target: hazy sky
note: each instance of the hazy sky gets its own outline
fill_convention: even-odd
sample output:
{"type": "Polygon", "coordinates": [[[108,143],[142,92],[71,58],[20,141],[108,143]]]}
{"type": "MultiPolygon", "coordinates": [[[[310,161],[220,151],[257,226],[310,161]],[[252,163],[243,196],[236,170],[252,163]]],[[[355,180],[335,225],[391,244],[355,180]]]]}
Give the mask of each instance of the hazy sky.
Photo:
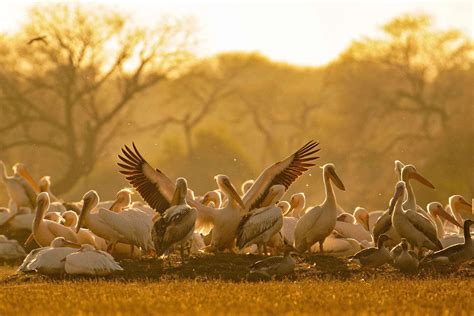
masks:
{"type": "MultiPolygon", "coordinates": [[[[349,45],[352,40],[365,36],[377,34],[378,28],[392,18],[403,13],[426,13],[432,15],[438,28],[454,27],[462,30],[473,38],[474,8],[473,1],[431,1],[417,0],[338,1],[287,1],[238,0],[232,1],[187,1],[173,0],[163,1],[99,0],[93,1],[77,0],[76,2],[110,5],[131,15],[141,23],[153,25],[162,13],[184,16],[191,15],[196,17],[200,26],[200,34],[201,42],[199,55],[208,55],[223,51],[237,50],[242,51],[258,51],[275,60],[304,65],[321,65],[334,58],[349,45]]],[[[14,31],[24,21],[28,7],[35,3],[48,1],[16,0],[0,0],[0,31],[14,31]]]]}

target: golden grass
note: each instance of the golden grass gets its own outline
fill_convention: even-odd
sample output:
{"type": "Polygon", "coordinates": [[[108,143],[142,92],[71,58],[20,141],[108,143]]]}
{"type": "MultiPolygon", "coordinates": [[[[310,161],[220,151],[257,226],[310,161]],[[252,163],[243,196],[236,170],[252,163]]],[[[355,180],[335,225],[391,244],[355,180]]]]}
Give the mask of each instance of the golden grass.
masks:
{"type": "MultiPolygon", "coordinates": [[[[307,314],[343,315],[360,314],[415,314],[472,315],[474,304],[472,293],[474,286],[472,279],[455,278],[437,279],[416,279],[404,278],[400,279],[380,276],[363,280],[337,280],[309,279],[295,282],[287,281],[275,281],[264,283],[237,283],[221,281],[194,281],[190,280],[170,281],[155,281],[149,280],[128,282],[113,280],[78,279],[74,280],[39,280],[28,283],[8,281],[0,284],[0,315],[85,315],[98,314],[105,315],[118,314],[122,315],[175,314],[307,314]]],[[[0,276],[3,278],[14,271],[12,268],[0,268],[0,276]]]]}

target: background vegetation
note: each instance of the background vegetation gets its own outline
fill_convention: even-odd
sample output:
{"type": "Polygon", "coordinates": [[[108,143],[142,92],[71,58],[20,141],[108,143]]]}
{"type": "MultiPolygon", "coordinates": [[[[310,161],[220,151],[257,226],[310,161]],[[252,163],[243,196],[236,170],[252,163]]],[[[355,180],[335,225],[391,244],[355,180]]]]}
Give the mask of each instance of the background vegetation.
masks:
{"type": "MultiPolygon", "coordinates": [[[[29,21],[17,34],[0,34],[0,158],[10,165],[18,161],[26,163],[35,176],[52,175],[53,192],[67,200],[78,200],[87,189],[95,188],[106,200],[127,183],[116,169],[116,155],[123,144],[136,143],[150,162],[171,177],[185,176],[198,195],[215,187],[213,175],[227,173],[237,185],[249,178],[255,178],[266,165],[284,157],[313,137],[321,142],[321,163],[334,162],[348,190],[338,194],[339,203],[349,212],[358,204],[371,210],[385,208],[394,183],[393,161],[397,159],[413,164],[438,187],[435,191],[416,187],[421,204],[437,199],[445,203],[451,193],[472,197],[474,186],[472,157],[474,140],[472,89],[474,82],[473,40],[456,30],[436,30],[427,15],[404,15],[386,23],[377,38],[368,38],[355,42],[331,63],[322,67],[302,67],[274,62],[258,54],[231,52],[200,60],[193,55],[197,36],[193,19],[160,18],[155,29],[139,28],[126,16],[108,9],[73,5],[52,4],[32,8],[29,21]]],[[[323,195],[319,169],[315,168],[298,182],[291,191],[305,191],[311,203],[319,202],[323,195]]],[[[6,193],[0,189],[0,205],[6,204],[6,193]]]]}

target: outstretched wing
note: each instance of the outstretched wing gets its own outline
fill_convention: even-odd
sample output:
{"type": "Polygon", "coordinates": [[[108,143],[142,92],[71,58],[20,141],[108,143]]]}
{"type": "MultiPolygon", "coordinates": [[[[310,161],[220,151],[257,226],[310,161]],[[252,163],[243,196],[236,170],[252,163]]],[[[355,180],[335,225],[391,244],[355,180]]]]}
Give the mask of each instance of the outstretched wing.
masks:
{"type": "Polygon", "coordinates": [[[263,171],[252,186],[243,197],[243,201],[247,210],[251,210],[263,206],[261,205],[268,193],[270,188],[274,185],[285,185],[286,191],[295,180],[311,167],[315,165],[313,161],[320,157],[314,155],[321,149],[316,147],[320,144],[312,140],[298,150],[287,158],[268,167],[263,171]]]}
{"type": "Polygon", "coordinates": [[[281,209],[275,206],[269,206],[264,208],[256,210],[252,212],[245,215],[241,220],[237,229],[237,246],[241,249],[263,234],[270,229],[280,221],[282,225],[283,217],[281,213],[281,209]]]}
{"type": "Polygon", "coordinates": [[[117,155],[122,162],[118,162],[119,167],[121,167],[120,173],[124,174],[129,182],[140,194],[145,201],[154,209],[161,214],[168,208],[170,207],[170,202],[174,193],[175,188],[171,180],[158,169],[154,170],[141,155],[134,144],[132,142],[133,150],[125,145],[122,151],[123,155],[117,155]]]}

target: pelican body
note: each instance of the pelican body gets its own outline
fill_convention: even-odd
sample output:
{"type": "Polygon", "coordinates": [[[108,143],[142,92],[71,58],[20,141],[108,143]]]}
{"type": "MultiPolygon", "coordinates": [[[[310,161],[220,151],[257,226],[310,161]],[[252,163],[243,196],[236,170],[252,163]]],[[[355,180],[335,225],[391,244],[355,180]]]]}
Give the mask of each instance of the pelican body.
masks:
{"type": "Polygon", "coordinates": [[[109,275],[117,271],[124,271],[121,267],[114,259],[111,255],[104,251],[97,250],[91,245],[85,244],[82,245],[80,250],[67,255],[65,258],[65,262],[64,269],[67,274],[76,275],[85,275],[102,276],[109,275]]]}
{"type": "Polygon", "coordinates": [[[331,180],[340,190],[345,190],[344,184],[341,181],[335,171],[335,166],[332,164],[327,164],[322,167],[323,171],[323,178],[326,197],[323,203],[308,210],[299,220],[295,229],[295,248],[300,252],[304,252],[310,249],[313,244],[318,242],[322,253],[324,240],[331,234],[336,225],[337,212],[337,201],[332,187],[331,180]]]}

